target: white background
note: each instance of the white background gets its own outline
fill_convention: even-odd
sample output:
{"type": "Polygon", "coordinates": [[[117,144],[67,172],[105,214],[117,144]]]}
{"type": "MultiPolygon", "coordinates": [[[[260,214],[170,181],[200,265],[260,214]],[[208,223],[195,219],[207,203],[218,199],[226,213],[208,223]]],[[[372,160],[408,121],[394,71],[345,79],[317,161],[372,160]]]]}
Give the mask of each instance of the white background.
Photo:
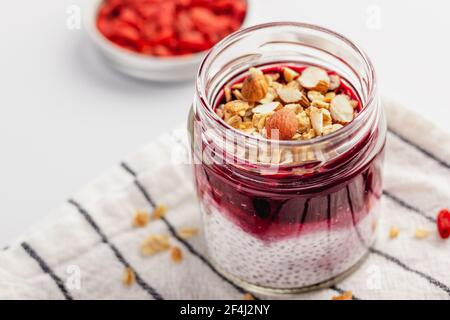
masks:
{"type": "MultiPolygon", "coordinates": [[[[37,222],[82,185],[161,133],[184,123],[193,94],[193,83],[166,85],[136,81],[120,75],[109,69],[93,50],[84,30],[69,30],[66,26],[68,6],[74,4],[83,7],[89,0],[13,0],[4,4],[0,13],[0,98],[0,153],[0,245],[4,245],[37,222]]],[[[448,1],[436,0],[418,1],[336,0],[253,0],[250,24],[280,20],[302,21],[323,25],[346,35],[361,45],[371,57],[378,72],[381,94],[395,98],[449,132],[450,52],[449,36],[450,26],[450,5],[448,1]]]]}

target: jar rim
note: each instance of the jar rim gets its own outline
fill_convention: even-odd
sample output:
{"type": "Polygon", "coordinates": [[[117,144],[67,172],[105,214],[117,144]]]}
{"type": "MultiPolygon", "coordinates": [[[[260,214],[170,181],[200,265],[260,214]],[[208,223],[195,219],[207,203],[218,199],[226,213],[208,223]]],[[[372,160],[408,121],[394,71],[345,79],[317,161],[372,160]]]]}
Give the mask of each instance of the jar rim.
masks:
{"type": "Polygon", "coordinates": [[[229,126],[225,122],[220,119],[214,111],[214,106],[210,105],[206,96],[206,86],[202,85],[203,76],[211,58],[220,52],[226,46],[242,36],[258,30],[276,27],[296,27],[321,32],[332,36],[342,41],[355,51],[364,62],[369,71],[367,85],[368,90],[367,101],[363,103],[362,110],[354,120],[342,128],[325,136],[316,137],[308,140],[277,140],[280,146],[293,147],[310,146],[332,140],[346,135],[362,122],[366,114],[370,113],[375,106],[377,83],[377,77],[371,60],[363,49],[343,35],[324,27],[308,23],[283,21],[273,22],[260,24],[243,29],[229,35],[216,44],[207,54],[202,61],[198,70],[195,89],[201,105],[210,119],[215,121],[225,129],[229,130],[239,136],[246,136],[250,141],[267,143],[273,140],[267,138],[250,135],[229,126]]]}

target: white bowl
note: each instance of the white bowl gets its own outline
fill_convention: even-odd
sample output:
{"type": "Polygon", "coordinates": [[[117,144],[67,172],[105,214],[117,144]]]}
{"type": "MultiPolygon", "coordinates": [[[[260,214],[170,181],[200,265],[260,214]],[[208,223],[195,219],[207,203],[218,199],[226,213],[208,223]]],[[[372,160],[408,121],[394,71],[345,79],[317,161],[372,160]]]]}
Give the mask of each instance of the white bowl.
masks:
{"type": "MultiPolygon", "coordinates": [[[[85,26],[89,35],[93,42],[107,62],[115,69],[122,73],[136,78],[161,82],[173,82],[191,80],[195,78],[199,66],[202,60],[208,51],[206,51],[186,56],[158,58],[137,53],[124,49],[110,41],[100,33],[96,25],[98,10],[103,0],[91,0],[89,5],[86,9],[86,20],[85,26]]],[[[247,19],[248,15],[248,6],[247,9],[247,15],[243,23],[242,27],[247,19]]]]}

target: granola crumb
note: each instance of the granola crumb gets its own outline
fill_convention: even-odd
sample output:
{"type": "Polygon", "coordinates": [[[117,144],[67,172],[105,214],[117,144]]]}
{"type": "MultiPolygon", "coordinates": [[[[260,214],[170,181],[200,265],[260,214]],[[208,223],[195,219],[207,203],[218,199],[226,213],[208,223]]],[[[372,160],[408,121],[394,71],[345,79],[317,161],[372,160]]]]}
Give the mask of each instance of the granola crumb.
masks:
{"type": "Polygon", "coordinates": [[[199,229],[195,228],[183,227],[178,230],[177,233],[182,239],[187,239],[197,235],[199,231],[197,230],[199,229]]]}
{"type": "Polygon", "coordinates": [[[243,300],[252,301],[250,300],[255,300],[255,298],[252,294],[248,293],[245,293],[243,296],[243,300]]]}
{"type": "Polygon", "coordinates": [[[335,296],[332,297],[332,300],[352,300],[353,296],[353,295],[352,291],[345,291],[347,292],[343,292],[341,295],[335,296]]]}
{"type": "Polygon", "coordinates": [[[145,211],[141,210],[137,210],[134,216],[133,221],[133,226],[136,227],[140,227],[140,228],[144,227],[149,223],[150,217],[149,213],[145,211]]]}
{"type": "Polygon", "coordinates": [[[171,260],[175,263],[180,263],[182,261],[183,257],[183,256],[182,252],[180,248],[174,246],[171,250],[171,260]]]}
{"type": "Polygon", "coordinates": [[[428,237],[429,237],[430,233],[430,231],[424,229],[418,228],[417,230],[416,228],[415,234],[415,238],[420,239],[424,239],[428,237]]]}
{"type": "Polygon", "coordinates": [[[124,272],[122,279],[123,284],[128,287],[134,284],[136,279],[134,271],[129,267],[127,267],[124,272]]]}
{"type": "Polygon", "coordinates": [[[148,256],[153,255],[160,252],[168,250],[170,247],[169,239],[168,236],[159,234],[154,234],[156,235],[151,235],[146,238],[141,245],[141,254],[144,256],[148,256]]]}
{"type": "Polygon", "coordinates": [[[398,237],[399,233],[399,229],[397,227],[393,226],[390,229],[389,233],[389,237],[390,239],[394,239],[398,237]]]}
{"type": "Polygon", "coordinates": [[[159,205],[153,210],[152,215],[152,220],[156,220],[160,219],[165,216],[166,210],[167,212],[167,207],[164,205],[159,205]]]}

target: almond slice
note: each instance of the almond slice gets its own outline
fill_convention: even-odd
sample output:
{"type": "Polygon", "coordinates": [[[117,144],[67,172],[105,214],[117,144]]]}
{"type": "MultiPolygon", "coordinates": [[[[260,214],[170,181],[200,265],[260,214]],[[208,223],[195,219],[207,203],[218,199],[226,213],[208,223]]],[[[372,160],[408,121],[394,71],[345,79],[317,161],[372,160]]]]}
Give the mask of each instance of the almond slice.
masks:
{"type": "Polygon", "coordinates": [[[348,123],[352,121],[354,117],[354,111],[352,106],[347,96],[343,95],[337,95],[336,97],[332,99],[330,107],[331,117],[332,115],[333,120],[342,124],[348,123]]]}
{"type": "Polygon", "coordinates": [[[324,132],[324,128],[328,126],[331,126],[332,122],[330,113],[329,111],[325,109],[321,109],[314,107],[310,107],[310,113],[311,123],[316,135],[320,135],[324,132]]]}
{"type": "Polygon", "coordinates": [[[242,96],[246,101],[253,102],[259,101],[265,97],[268,91],[269,86],[267,80],[264,75],[262,71],[255,68],[252,68],[249,70],[250,74],[245,80],[241,92],[242,96]]]}
{"type": "Polygon", "coordinates": [[[307,92],[307,96],[310,101],[317,101],[315,100],[323,101],[325,98],[325,96],[321,93],[319,91],[311,90],[307,92]]]}
{"type": "Polygon", "coordinates": [[[294,80],[299,77],[299,73],[287,67],[286,66],[283,70],[283,74],[285,81],[289,83],[290,82],[294,80]]]}
{"type": "Polygon", "coordinates": [[[340,77],[337,75],[330,75],[329,78],[330,79],[329,90],[333,91],[339,88],[341,83],[340,77]]]}
{"type": "Polygon", "coordinates": [[[277,89],[277,92],[281,100],[285,103],[294,103],[298,102],[302,99],[302,95],[301,91],[297,88],[284,86],[284,87],[277,89]]]}
{"type": "Polygon", "coordinates": [[[268,114],[282,107],[281,103],[277,102],[270,102],[272,103],[267,103],[259,105],[251,110],[253,113],[258,114],[268,114]]]}
{"type": "Polygon", "coordinates": [[[311,90],[315,90],[324,93],[328,90],[330,83],[330,79],[327,72],[321,68],[315,67],[307,67],[302,73],[298,80],[302,87],[311,90]]]}

